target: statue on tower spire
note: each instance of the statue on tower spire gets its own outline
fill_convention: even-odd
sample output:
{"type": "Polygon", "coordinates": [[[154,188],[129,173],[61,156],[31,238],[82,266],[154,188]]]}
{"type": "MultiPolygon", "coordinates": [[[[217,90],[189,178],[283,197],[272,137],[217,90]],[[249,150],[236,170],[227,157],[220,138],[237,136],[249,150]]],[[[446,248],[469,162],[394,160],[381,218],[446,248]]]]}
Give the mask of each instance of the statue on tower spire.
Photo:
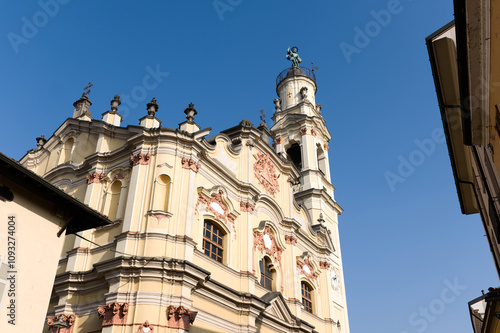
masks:
{"type": "Polygon", "coordinates": [[[296,67],[300,66],[298,64],[302,62],[302,60],[299,56],[297,52],[298,52],[298,48],[296,46],[292,47],[293,48],[288,47],[286,58],[291,61],[292,61],[292,67],[296,67]]]}

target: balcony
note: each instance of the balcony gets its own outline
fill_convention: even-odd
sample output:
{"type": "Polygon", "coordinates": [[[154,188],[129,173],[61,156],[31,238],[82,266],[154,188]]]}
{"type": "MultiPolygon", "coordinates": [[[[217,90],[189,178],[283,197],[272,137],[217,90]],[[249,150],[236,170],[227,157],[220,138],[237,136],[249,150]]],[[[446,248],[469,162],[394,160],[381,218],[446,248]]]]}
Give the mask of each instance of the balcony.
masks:
{"type": "Polygon", "coordinates": [[[285,79],[289,77],[296,76],[303,76],[307,77],[316,83],[316,79],[315,76],[314,71],[310,69],[305,67],[300,66],[298,67],[293,67],[285,69],[277,76],[276,82],[276,86],[277,86],[285,79]]]}

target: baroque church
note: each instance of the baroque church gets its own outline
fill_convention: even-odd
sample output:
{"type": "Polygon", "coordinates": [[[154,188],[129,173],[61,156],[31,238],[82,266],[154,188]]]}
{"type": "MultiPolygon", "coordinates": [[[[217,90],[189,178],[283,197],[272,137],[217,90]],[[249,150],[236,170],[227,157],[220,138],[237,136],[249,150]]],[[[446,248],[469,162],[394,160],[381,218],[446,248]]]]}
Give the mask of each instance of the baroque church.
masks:
{"type": "Polygon", "coordinates": [[[43,332],[60,333],[82,332],[95,333],[190,332],[194,333],[277,332],[349,333],[338,225],[338,217],[343,210],[335,200],[329,165],[328,147],[331,136],[315,98],[317,89],[314,71],[298,65],[301,61],[295,47],[286,54],[292,65],[277,76],[274,123],[269,129],[264,120],[257,128],[248,119],[212,137],[194,121],[197,111],[192,103],[185,109],[186,119],[176,128],[165,128],[156,116],[159,107],[155,98],[147,104],[147,114],[135,125],[121,126],[120,101],[118,94],[111,101],[111,111],[104,112],[100,120],[91,117],[88,89],[74,104],[73,116],[65,121],[50,138],[39,137],[37,148],[28,152],[20,161],[22,165],[86,204],[108,216],[114,224],[67,235],[59,262],[43,332]]]}

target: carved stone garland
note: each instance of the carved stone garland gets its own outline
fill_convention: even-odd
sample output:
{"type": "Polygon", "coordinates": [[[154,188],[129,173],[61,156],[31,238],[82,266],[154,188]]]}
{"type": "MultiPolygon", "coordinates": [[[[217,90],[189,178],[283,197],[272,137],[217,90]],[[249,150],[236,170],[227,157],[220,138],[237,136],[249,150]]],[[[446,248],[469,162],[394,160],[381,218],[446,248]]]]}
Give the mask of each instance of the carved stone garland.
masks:
{"type": "Polygon", "coordinates": [[[194,321],[198,312],[189,310],[181,306],[176,307],[171,305],[167,310],[167,315],[168,321],[167,326],[170,328],[175,328],[182,329],[189,332],[190,326],[194,321]]]}
{"type": "Polygon", "coordinates": [[[264,154],[261,152],[256,153],[258,154],[253,155],[256,160],[253,167],[255,176],[259,182],[264,188],[266,192],[274,196],[279,190],[278,176],[276,174],[276,170],[273,164],[270,159],[269,154],[264,154]]]}
{"type": "Polygon", "coordinates": [[[235,240],[236,238],[235,217],[233,214],[229,213],[225,205],[222,200],[222,196],[223,192],[220,191],[216,194],[214,194],[209,198],[201,194],[199,194],[198,200],[196,204],[195,210],[197,213],[198,204],[202,203],[206,205],[206,211],[213,213],[216,219],[224,222],[227,226],[230,222],[235,233],[235,240]]]}
{"type": "Polygon", "coordinates": [[[98,311],[99,317],[103,319],[102,326],[119,325],[125,325],[127,320],[128,311],[129,305],[128,303],[121,303],[115,302],[105,305],[98,305],[98,311]]]}
{"type": "MultiPolygon", "coordinates": [[[[280,288],[282,293],[284,292],[284,288],[283,284],[284,278],[283,270],[283,266],[281,262],[281,256],[283,252],[283,248],[279,247],[272,232],[270,227],[266,226],[262,232],[254,231],[254,240],[253,244],[254,246],[254,250],[252,254],[254,257],[255,249],[261,252],[271,256],[278,262],[281,275],[281,279],[280,288]]],[[[255,276],[255,272],[255,258],[253,258],[253,272],[255,276]]]]}
{"type": "Polygon", "coordinates": [[[64,314],[62,314],[52,317],[47,317],[47,323],[49,327],[49,332],[52,333],[72,333],[73,331],[74,324],[76,317],[72,314],[68,315],[64,314]],[[52,326],[55,324],[60,321],[61,320],[69,327],[65,328],[62,328],[58,331],[58,327],[52,326]]]}

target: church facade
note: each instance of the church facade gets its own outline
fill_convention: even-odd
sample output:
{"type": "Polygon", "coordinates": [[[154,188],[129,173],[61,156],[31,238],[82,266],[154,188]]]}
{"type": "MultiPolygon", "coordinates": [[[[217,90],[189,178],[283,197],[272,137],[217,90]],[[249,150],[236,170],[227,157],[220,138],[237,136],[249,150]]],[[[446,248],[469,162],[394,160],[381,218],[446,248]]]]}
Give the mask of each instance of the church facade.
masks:
{"type": "Polygon", "coordinates": [[[334,187],[331,183],[328,150],[331,137],[315,98],[317,88],[314,72],[295,63],[277,77],[274,124],[269,129],[264,120],[257,128],[248,119],[208,139],[209,129],[202,129],[195,121],[197,111],[192,103],[185,109],[186,120],[175,129],[162,127],[156,113],[159,107],[155,98],[147,104],[147,115],[140,119],[140,126],[120,127],[119,96],[111,100],[111,110],[104,113],[101,120],[93,119],[89,109],[91,103],[86,92],[75,104],[74,112],[39,149],[28,152],[20,161],[22,165],[108,217],[114,224],[67,236],[60,259],[44,331],[66,333],[75,332],[201,332],[295,332],[348,333],[349,329],[337,218],[343,210],[334,199],[334,187]]]}

